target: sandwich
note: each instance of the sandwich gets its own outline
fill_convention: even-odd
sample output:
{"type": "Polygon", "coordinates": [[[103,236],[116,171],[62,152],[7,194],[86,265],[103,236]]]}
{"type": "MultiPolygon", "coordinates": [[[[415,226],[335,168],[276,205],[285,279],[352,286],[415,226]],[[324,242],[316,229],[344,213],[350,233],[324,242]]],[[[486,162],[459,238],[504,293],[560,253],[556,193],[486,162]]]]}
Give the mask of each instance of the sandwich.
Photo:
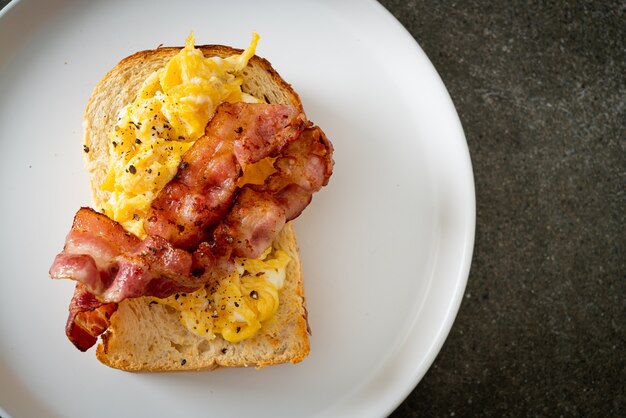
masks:
{"type": "Polygon", "coordinates": [[[256,32],[245,51],[221,45],[196,46],[192,33],[182,48],[164,47],[135,53],[119,62],[95,87],[85,110],[83,152],[91,186],[93,207],[79,208],[64,246],[50,268],[50,277],[77,281],[65,330],[70,341],[82,352],[97,344],[96,357],[105,365],[127,371],[163,371],[210,370],[220,367],[258,367],[302,360],[309,354],[308,327],[302,272],[295,232],[291,222],[309,205],[313,194],[327,184],[333,168],[332,146],[322,130],[307,119],[300,98],[290,85],[280,77],[267,60],[254,55],[259,37],[256,32]]]}

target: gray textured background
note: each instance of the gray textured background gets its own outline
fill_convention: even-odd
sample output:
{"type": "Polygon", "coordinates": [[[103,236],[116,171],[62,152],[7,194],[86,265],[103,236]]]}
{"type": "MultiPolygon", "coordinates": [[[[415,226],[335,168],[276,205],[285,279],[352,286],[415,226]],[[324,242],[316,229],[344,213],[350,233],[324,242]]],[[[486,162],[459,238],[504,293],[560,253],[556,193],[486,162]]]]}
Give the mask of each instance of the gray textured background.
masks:
{"type": "Polygon", "coordinates": [[[383,0],[383,4],[402,22],[429,56],[449,90],[464,127],[474,167],[477,201],[477,226],[474,259],[464,300],[452,332],[430,371],[393,416],[626,416],[625,382],[626,270],[626,186],[626,2],[540,1],[411,1],[383,0]]]}
{"type": "Polygon", "coordinates": [[[626,416],[626,343],[626,3],[622,1],[414,1],[382,0],[382,4],[406,27],[429,56],[450,92],[464,127],[474,167],[477,198],[477,226],[474,259],[464,301],[448,340],[425,378],[391,416],[395,417],[492,416],[626,416]]]}

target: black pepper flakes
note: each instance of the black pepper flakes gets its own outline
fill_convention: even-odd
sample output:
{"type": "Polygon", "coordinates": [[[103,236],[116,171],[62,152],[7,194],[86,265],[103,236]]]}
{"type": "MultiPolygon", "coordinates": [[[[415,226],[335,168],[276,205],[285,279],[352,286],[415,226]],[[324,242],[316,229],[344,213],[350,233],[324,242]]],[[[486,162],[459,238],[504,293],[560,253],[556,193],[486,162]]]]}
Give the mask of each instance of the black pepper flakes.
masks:
{"type": "Polygon", "coordinates": [[[140,144],[143,142],[138,138],[136,138],[135,141],[136,144],[140,144]]]}
{"type": "Polygon", "coordinates": [[[83,145],[83,150],[85,153],[89,153],[90,150],[88,146],[87,145],[83,145]]]}
{"type": "Polygon", "coordinates": [[[140,219],[138,214],[133,214],[133,220],[138,221],[140,219]]]}
{"type": "Polygon", "coordinates": [[[257,300],[258,298],[258,294],[256,290],[252,290],[249,295],[252,299],[257,300]]]}
{"type": "Polygon", "coordinates": [[[239,333],[241,331],[241,327],[239,326],[237,326],[236,329],[236,333],[239,333]]]}
{"type": "Polygon", "coordinates": [[[128,168],[129,172],[134,175],[137,171],[134,165],[131,164],[128,168]]]}
{"type": "Polygon", "coordinates": [[[221,351],[222,354],[225,354],[227,352],[227,348],[222,348],[221,351]]]}
{"type": "Polygon", "coordinates": [[[186,359],[182,359],[181,364],[181,366],[183,366],[187,363],[186,359]]]}

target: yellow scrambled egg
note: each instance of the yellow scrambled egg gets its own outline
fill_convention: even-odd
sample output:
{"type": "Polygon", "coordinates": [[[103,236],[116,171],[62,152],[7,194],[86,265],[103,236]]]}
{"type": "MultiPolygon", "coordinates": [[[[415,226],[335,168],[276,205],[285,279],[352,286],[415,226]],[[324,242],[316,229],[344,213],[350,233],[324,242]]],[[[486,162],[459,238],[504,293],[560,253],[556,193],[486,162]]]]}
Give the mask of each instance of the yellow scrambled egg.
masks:
{"type": "Polygon", "coordinates": [[[179,310],[181,314],[181,322],[192,333],[210,340],[220,333],[226,341],[236,342],[254,336],[266,321],[272,318],[280,304],[278,290],[284,286],[286,267],[290,260],[288,255],[283,251],[270,248],[257,260],[249,259],[236,259],[236,270],[228,277],[220,281],[214,289],[207,286],[192,293],[178,293],[164,299],[152,298],[153,300],[179,310]]]}
{"type": "MultiPolygon", "coordinates": [[[[143,223],[152,202],[159,192],[174,176],[183,155],[204,132],[205,127],[219,104],[226,102],[261,102],[261,100],[242,92],[242,71],[255,52],[259,36],[254,32],[251,43],[243,53],[225,58],[203,56],[202,52],[194,47],[193,33],[187,38],[185,47],[162,68],[151,74],[141,86],[134,101],[121,110],[114,130],[109,133],[109,163],[107,175],[100,187],[111,193],[109,199],[103,206],[104,212],[138,237],[145,237],[143,223]]],[[[253,336],[276,311],[279,302],[278,291],[282,286],[289,257],[284,252],[269,248],[259,260],[237,259],[237,270],[220,282],[216,289],[203,288],[191,294],[178,294],[165,299],[152,299],[181,311],[181,321],[192,333],[211,339],[220,333],[227,341],[238,341],[253,336]]],[[[244,182],[261,183],[272,167],[266,162],[245,173],[244,182]]]]}

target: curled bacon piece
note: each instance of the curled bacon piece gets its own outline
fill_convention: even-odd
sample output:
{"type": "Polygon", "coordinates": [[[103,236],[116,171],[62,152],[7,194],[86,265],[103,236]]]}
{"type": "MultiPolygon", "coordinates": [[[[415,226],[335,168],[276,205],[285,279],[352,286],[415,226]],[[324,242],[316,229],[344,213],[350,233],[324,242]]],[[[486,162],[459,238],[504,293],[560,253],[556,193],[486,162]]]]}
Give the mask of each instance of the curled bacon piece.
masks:
{"type": "Polygon", "coordinates": [[[117,303],[103,303],[99,301],[90,293],[86,290],[84,286],[78,283],[71,301],[69,309],[69,316],[66,325],[66,334],[68,338],[79,350],[84,351],[93,346],[97,341],[97,337],[103,333],[110,325],[110,317],[117,309],[117,303]]]}
{"type": "Polygon", "coordinates": [[[51,278],[69,278],[79,282],[72,303],[66,329],[68,336],[80,350],[85,350],[95,343],[97,336],[109,327],[108,318],[117,308],[117,303],[127,298],[146,296],[166,297],[177,292],[190,292],[233,271],[235,257],[257,258],[270,245],[286,222],[298,216],[311,200],[312,194],[328,183],[333,167],[332,146],[319,127],[305,128],[304,116],[288,106],[236,104],[224,107],[209,124],[207,131],[211,138],[198,140],[183,158],[178,174],[164,189],[152,205],[152,215],[144,227],[150,235],[143,241],[128,232],[117,222],[88,208],[82,208],[77,212],[63,251],[56,258],[50,270],[51,278]],[[275,157],[274,172],[262,185],[236,186],[245,166],[268,156],[275,157]]]}
{"type": "Polygon", "coordinates": [[[312,194],[327,185],[334,165],[332,157],[333,151],[332,145],[319,127],[313,127],[304,131],[298,140],[289,144],[274,164],[277,172],[270,177],[264,186],[257,186],[257,188],[273,195],[286,210],[286,220],[289,221],[299,216],[312,200],[312,194]]]}
{"type": "Polygon", "coordinates": [[[69,278],[78,282],[70,305],[66,331],[68,337],[80,351],[85,351],[96,343],[97,337],[108,328],[110,315],[117,310],[117,302],[132,297],[147,296],[166,297],[177,292],[192,292],[214,278],[229,274],[232,269],[232,261],[225,253],[221,258],[200,250],[193,254],[173,247],[161,237],[149,237],[142,241],[134,235],[127,233],[121,225],[104,215],[89,208],[81,208],[76,214],[63,251],[56,257],[50,270],[50,276],[55,279],[69,278]]]}
{"type": "Polygon", "coordinates": [[[214,242],[221,247],[233,246],[234,256],[255,258],[267,248],[286,222],[296,218],[310,202],[313,194],[327,184],[332,172],[333,165],[332,154],[333,150],[332,145],[318,126],[304,130],[298,140],[288,145],[282,154],[274,163],[274,167],[277,171],[268,178],[263,185],[248,185],[241,190],[233,207],[224,221],[214,231],[214,242]]]}
{"type": "Polygon", "coordinates": [[[69,278],[82,284],[85,290],[96,296],[103,302],[119,302],[127,298],[149,295],[159,297],[166,297],[178,291],[190,291],[198,288],[208,280],[194,274],[194,262],[192,253],[174,247],[162,237],[149,236],[143,241],[125,231],[121,225],[104,215],[89,208],[81,208],[75,216],[71,230],[67,237],[63,252],[57,255],[50,270],[51,278],[69,278]]]}

